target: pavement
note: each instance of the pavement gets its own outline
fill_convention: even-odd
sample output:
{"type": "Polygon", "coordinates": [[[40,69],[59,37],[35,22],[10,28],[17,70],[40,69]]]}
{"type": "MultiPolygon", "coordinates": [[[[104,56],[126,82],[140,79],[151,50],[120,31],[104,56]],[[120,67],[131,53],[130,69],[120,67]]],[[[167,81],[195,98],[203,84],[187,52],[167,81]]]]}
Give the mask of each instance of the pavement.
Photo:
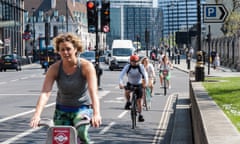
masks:
{"type": "MultiPolygon", "coordinates": [[[[190,96],[191,95],[188,94],[184,95],[179,95],[178,98],[176,108],[175,117],[172,136],[171,140],[171,144],[193,144],[193,138],[191,121],[190,108],[190,96]]],[[[205,77],[223,77],[240,76],[240,72],[237,72],[236,70],[221,66],[216,69],[214,69],[207,63],[206,62],[204,69],[205,77]]],[[[179,64],[175,64],[174,60],[173,63],[174,68],[181,70],[188,73],[189,73],[193,71],[194,73],[196,65],[196,60],[192,60],[190,63],[190,69],[188,69],[186,61],[186,59],[181,59],[179,64]]]]}

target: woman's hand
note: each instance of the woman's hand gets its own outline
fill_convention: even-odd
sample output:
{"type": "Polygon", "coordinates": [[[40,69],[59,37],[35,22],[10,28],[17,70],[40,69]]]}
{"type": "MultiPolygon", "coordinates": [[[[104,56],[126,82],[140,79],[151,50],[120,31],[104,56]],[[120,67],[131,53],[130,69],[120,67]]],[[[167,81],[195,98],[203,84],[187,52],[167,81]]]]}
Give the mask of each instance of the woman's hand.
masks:
{"type": "Polygon", "coordinates": [[[39,121],[40,121],[40,117],[38,116],[33,116],[31,120],[29,126],[30,124],[30,127],[34,128],[38,127],[39,121]]]}
{"type": "Polygon", "coordinates": [[[99,127],[101,125],[102,121],[101,116],[99,115],[93,115],[91,122],[92,126],[95,127],[99,127]]]}

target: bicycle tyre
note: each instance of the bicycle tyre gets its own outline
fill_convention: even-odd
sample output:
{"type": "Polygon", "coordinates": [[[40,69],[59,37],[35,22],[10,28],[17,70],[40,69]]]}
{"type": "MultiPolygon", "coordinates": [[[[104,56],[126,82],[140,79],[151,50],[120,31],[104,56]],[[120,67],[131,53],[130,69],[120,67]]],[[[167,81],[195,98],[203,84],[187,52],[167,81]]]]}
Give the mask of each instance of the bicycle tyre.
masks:
{"type": "Polygon", "coordinates": [[[132,129],[135,129],[136,127],[136,121],[137,113],[136,108],[137,110],[136,97],[136,93],[134,92],[132,96],[132,100],[131,113],[132,125],[132,129]]]}
{"type": "Polygon", "coordinates": [[[167,93],[167,89],[166,78],[164,78],[164,95],[165,97],[167,93]]]}

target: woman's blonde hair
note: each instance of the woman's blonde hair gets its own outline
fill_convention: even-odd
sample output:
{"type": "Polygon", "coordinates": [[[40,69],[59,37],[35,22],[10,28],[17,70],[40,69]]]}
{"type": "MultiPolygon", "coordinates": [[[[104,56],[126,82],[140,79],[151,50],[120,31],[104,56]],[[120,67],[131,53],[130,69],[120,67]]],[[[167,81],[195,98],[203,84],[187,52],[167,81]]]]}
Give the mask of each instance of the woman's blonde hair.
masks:
{"type": "Polygon", "coordinates": [[[143,57],[141,61],[141,64],[144,64],[144,61],[148,60],[148,57],[143,57]]]}
{"type": "Polygon", "coordinates": [[[83,51],[82,46],[82,42],[80,38],[76,35],[72,33],[64,33],[60,34],[53,39],[53,44],[56,52],[59,52],[59,44],[63,42],[70,42],[72,43],[74,48],[76,48],[78,52],[82,52],[83,51]]]}

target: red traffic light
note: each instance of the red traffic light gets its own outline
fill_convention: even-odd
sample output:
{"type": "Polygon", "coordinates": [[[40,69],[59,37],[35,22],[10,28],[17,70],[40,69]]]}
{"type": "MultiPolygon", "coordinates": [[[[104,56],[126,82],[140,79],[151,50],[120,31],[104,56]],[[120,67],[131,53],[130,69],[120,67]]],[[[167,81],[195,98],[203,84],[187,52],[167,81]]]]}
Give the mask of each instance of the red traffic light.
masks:
{"type": "Polygon", "coordinates": [[[88,1],[87,4],[87,8],[90,9],[94,8],[95,7],[95,3],[92,1],[88,1]]]}

